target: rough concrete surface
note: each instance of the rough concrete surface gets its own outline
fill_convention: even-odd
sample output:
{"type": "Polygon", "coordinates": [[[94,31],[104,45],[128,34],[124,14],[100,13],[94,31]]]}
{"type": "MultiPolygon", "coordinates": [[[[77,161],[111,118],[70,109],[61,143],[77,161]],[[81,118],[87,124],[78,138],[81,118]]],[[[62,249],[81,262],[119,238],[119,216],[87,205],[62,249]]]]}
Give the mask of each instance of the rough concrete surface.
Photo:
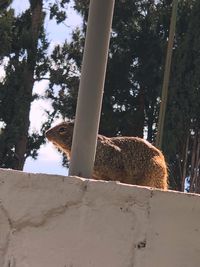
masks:
{"type": "Polygon", "coordinates": [[[200,266],[200,197],[196,195],[173,192],[167,192],[112,182],[97,181],[78,178],[39,174],[31,174],[8,170],[0,170],[0,267],[196,267],[200,266]]]}

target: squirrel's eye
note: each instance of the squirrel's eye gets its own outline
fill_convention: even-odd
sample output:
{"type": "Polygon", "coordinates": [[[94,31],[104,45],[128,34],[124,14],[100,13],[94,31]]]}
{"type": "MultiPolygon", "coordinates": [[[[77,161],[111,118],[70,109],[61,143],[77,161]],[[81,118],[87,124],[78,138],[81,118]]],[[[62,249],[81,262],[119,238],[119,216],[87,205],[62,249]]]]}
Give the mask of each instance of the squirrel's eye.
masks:
{"type": "Polygon", "coordinates": [[[66,128],[62,127],[59,129],[59,133],[63,134],[66,130],[66,128]]]}

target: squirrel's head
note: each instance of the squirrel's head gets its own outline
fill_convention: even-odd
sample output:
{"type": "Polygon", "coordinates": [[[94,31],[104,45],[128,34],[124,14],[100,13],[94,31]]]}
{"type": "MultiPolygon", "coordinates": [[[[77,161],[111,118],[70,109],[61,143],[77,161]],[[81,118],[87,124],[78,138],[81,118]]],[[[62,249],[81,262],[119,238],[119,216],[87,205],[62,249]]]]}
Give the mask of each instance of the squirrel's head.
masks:
{"type": "Polygon", "coordinates": [[[74,122],[63,122],[47,130],[45,134],[48,140],[52,142],[56,147],[60,149],[64,152],[68,154],[70,154],[71,150],[72,141],[74,125],[74,122]]]}

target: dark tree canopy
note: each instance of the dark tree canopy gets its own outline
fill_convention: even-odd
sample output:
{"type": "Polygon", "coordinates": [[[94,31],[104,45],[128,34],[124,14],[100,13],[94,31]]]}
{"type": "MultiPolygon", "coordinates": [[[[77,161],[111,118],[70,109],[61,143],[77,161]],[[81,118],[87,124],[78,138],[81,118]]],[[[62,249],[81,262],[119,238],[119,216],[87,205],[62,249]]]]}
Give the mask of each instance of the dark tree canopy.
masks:
{"type": "MultiPolygon", "coordinates": [[[[200,180],[199,173],[199,163],[200,121],[200,93],[199,89],[200,83],[200,52],[200,40],[199,36],[200,19],[199,15],[200,9],[200,5],[199,1],[183,1],[183,5],[179,9],[179,15],[177,23],[177,32],[173,62],[172,67],[172,74],[167,113],[166,128],[164,139],[164,150],[167,155],[170,165],[173,187],[179,190],[183,190],[184,186],[185,178],[190,176],[191,180],[200,180]]],[[[199,182],[194,182],[193,188],[190,188],[190,191],[200,192],[199,182]]]]}
{"type": "MultiPolygon", "coordinates": [[[[29,118],[31,103],[38,97],[32,93],[35,82],[42,80],[49,71],[49,66],[50,62],[47,54],[47,50],[49,45],[44,27],[44,22],[46,15],[44,8],[44,4],[42,0],[29,0],[30,7],[20,14],[16,15],[13,9],[10,7],[11,1],[4,1],[4,5],[1,6],[0,17],[0,32],[1,36],[0,45],[0,58],[4,67],[5,76],[0,82],[0,120],[1,124],[0,141],[0,167],[18,169],[22,170],[25,162],[25,159],[30,156],[36,159],[41,144],[44,143],[44,129],[39,133],[30,133],[29,130],[30,123],[29,118]]],[[[58,23],[62,22],[66,16],[64,5],[70,1],[63,0],[59,2],[45,1],[46,5],[50,8],[49,13],[50,19],[55,17],[58,23]]]]}

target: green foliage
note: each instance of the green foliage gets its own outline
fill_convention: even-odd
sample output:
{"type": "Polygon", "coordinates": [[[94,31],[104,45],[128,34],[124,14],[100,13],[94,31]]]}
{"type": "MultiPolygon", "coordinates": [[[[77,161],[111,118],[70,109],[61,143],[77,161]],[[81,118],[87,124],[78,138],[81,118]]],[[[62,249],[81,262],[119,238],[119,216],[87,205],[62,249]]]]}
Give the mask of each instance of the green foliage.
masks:
{"type": "MultiPolygon", "coordinates": [[[[0,41],[0,57],[4,65],[5,77],[0,82],[0,125],[1,129],[0,136],[0,167],[18,169],[22,169],[26,158],[30,156],[35,159],[37,156],[37,152],[41,145],[45,142],[44,135],[46,128],[50,126],[49,121],[46,122],[40,132],[29,132],[29,115],[31,104],[37,97],[32,93],[35,81],[39,81],[44,78],[48,77],[50,60],[47,52],[49,45],[44,28],[45,13],[43,9],[43,0],[30,0],[30,7],[19,15],[15,16],[14,10],[10,9],[8,3],[5,7],[5,9],[0,11],[0,33],[2,37],[0,41]]],[[[62,21],[66,18],[65,6],[69,1],[64,0],[59,2],[50,2],[50,16],[55,17],[58,23],[62,21]]]]}
{"type": "MultiPolygon", "coordinates": [[[[160,6],[153,1],[150,4],[145,1],[116,1],[109,55],[104,94],[103,104],[100,127],[100,132],[108,136],[117,135],[134,135],[143,136],[144,126],[148,125],[148,139],[152,141],[154,137],[153,132],[153,126],[156,120],[158,105],[157,97],[160,91],[160,85],[162,77],[163,43],[167,36],[164,32],[166,25],[159,28],[160,20],[165,16],[159,12],[160,6]]],[[[72,65],[79,69],[80,65],[79,59],[81,58],[83,49],[83,39],[82,35],[78,40],[79,35],[74,34],[72,38],[72,42],[68,45],[69,49],[68,53],[72,55],[73,61],[72,65]]],[[[88,14],[88,1],[81,2],[75,0],[75,9],[82,15],[84,20],[82,32],[85,33],[87,23],[86,22],[88,14]]],[[[76,99],[73,100],[76,95],[72,86],[67,82],[68,88],[66,93],[71,100],[65,103],[76,103],[76,99]]],[[[61,106],[61,112],[63,116],[74,117],[75,111],[73,104],[73,113],[67,109],[64,114],[61,106]]],[[[162,9],[168,10],[169,5],[162,3],[162,9]]]]}
{"type": "Polygon", "coordinates": [[[1,35],[0,44],[0,60],[9,53],[10,53],[11,49],[12,31],[12,26],[14,18],[14,10],[10,9],[8,12],[5,8],[0,8],[0,37],[1,35]]]}
{"type": "Polygon", "coordinates": [[[67,4],[71,1],[69,0],[60,0],[62,1],[57,1],[54,3],[49,3],[49,10],[50,8],[49,18],[51,19],[55,18],[57,22],[57,23],[61,23],[61,22],[65,21],[66,17],[67,17],[65,9],[66,9],[66,4],[67,4]]]}
{"type": "Polygon", "coordinates": [[[196,144],[196,152],[192,148],[196,134],[198,135],[200,128],[200,93],[199,89],[200,81],[200,52],[199,54],[200,40],[199,35],[200,19],[199,15],[200,9],[200,5],[199,1],[183,1],[183,4],[180,8],[179,12],[183,12],[179,16],[177,23],[177,30],[176,47],[174,53],[172,72],[171,84],[169,92],[169,97],[166,124],[166,133],[164,137],[164,150],[168,157],[170,165],[173,187],[179,190],[183,190],[183,184],[185,177],[183,177],[184,169],[184,165],[186,166],[185,175],[187,178],[193,172],[191,163],[192,153],[198,153],[196,144]],[[189,142],[188,147],[186,147],[187,141],[189,137],[189,142]],[[185,155],[187,152],[187,160],[185,155]]]}
{"type": "Polygon", "coordinates": [[[7,56],[8,58],[8,62],[4,67],[6,75],[4,79],[0,84],[0,121],[4,122],[5,126],[0,136],[0,140],[3,144],[1,148],[2,157],[0,159],[0,163],[2,167],[7,167],[18,168],[16,161],[21,161],[22,166],[23,165],[25,158],[29,155],[35,156],[34,150],[38,148],[38,141],[40,144],[44,142],[39,134],[34,133],[34,136],[29,136],[28,132],[29,126],[29,119],[30,105],[33,100],[32,91],[34,83],[34,70],[35,68],[39,76],[38,68],[42,66],[46,56],[44,50],[48,49],[48,44],[44,36],[44,31],[42,27],[39,35],[40,39],[40,45],[38,41],[38,49],[34,46],[32,41],[33,37],[30,33],[31,31],[31,14],[30,10],[27,10],[19,16],[15,17],[12,22],[12,31],[10,43],[11,51],[7,56]],[[23,135],[24,151],[22,159],[19,155],[20,153],[17,148],[22,137],[23,135]],[[36,135],[38,139],[36,142],[36,135]]]}
{"type": "Polygon", "coordinates": [[[1,0],[0,5],[0,13],[2,10],[6,10],[13,1],[14,0],[1,0]]]}

